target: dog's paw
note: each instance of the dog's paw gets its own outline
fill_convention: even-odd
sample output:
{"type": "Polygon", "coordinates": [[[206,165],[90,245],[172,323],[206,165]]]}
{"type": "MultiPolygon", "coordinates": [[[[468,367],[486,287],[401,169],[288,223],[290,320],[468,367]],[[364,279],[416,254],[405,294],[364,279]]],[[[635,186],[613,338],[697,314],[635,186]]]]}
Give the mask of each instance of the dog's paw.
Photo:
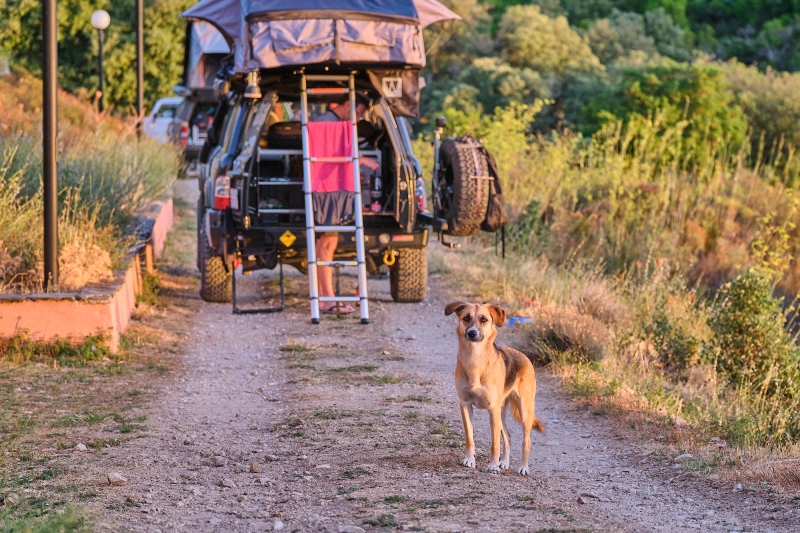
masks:
{"type": "Polygon", "coordinates": [[[490,463],[486,468],[486,471],[492,473],[500,473],[501,469],[501,468],[500,464],[494,464],[494,465],[490,463]]]}
{"type": "Polygon", "coordinates": [[[460,465],[471,468],[475,468],[476,466],[475,459],[470,457],[466,457],[461,461],[460,465]]]}
{"type": "Polygon", "coordinates": [[[504,459],[506,460],[501,460],[501,462],[499,464],[500,469],[507,470],[510,468],[510,459],[504,459]]]}
{"type": "Polygon", "coordinates": [[[518,470],[518,474],[522,475],[523,476],[527,476],[529,475],[529,471],[528,467],[520,467],[518,470]]]}

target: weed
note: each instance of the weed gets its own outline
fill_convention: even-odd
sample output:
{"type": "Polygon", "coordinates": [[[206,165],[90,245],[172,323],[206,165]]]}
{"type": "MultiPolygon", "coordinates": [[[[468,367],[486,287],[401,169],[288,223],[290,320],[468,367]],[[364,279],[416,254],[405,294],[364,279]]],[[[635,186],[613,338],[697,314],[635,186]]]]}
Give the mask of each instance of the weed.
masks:
{"type": "Polygon", "coordinates": [[[369,372],[373,372],[379,368],[378,366],[374,365],[352,365],[354,366],[341,367],[330,369],[331,372],[338,373],[352,373],[369,372]]]}
{"type": "Polygon", "coordinates": [[[569,521],[574,521],[575,519],[573,515],[567,513],[567,512],[560,508],[556,508],[554,511],[554,514],[563,516],[569,521]]]}
{"type": "Polygon", "coordinates": [[[373,474],[371,472],[361,467],[357,467],[350,470],[343,471],[342,475],[344,478],[353,479],[360,476],[369,476],[373,474]]]}
{"type": "Polygon", "coordinates": [[[159,306],[161,303],[158,297],[161,289],[161,283],[159,278],[157,275],[144,272],[142,274],[142,290],[141,294],[137,295],[137,302],[141,302],[153,306],[159,306]]]}
{"type": "Polygon", "coordinates": [[[305,353],[310,352],[319,347],[303,344],[291,343],[289,344],[281,345],[278,350],[282,352],[295,353],[305,353]]]}
{"type": "Polygon", "coordinates": [[[395,376],[385,375],[380,376],[369,376],[365,379],[369,384],[378,386],[390,384],[396,384],[401,382],[402,378],[395,376]]]}
{"type": "Polygon", "coordinates": [[[404,501],[406,499],[402,496],[398,495],[392,495],[384,498],[384,502],[387,503],[399,503],[404,501]]]}
{"type": "Polygon", "coordinates": [[[43,363],[49,366],[59,365],[61,366],[80,367],[92,362],[99,361],[106,357],[113,357],[108,346],[108,335],[87,336],[81,342],[74,342],[64,339],[56,339],[50,343],[31,339],[25,330],[10,337],[0,339],[0,361],[5,360],[17,365],[31,363],[43,363]]]}
{"type": "Polygon", "coordinates": [[[394,527],[398,525],[393,514],[383,514],[376,519],[370,520],[366,520],[362,523],[374,526],[389,527],[394,527]]]}
{"type": "Polygon", "coordinates": [[[409,419],[417,419],[420,415],[418,412],[414,411],[410,411],[403,413],[403,417],[409,419]]]}

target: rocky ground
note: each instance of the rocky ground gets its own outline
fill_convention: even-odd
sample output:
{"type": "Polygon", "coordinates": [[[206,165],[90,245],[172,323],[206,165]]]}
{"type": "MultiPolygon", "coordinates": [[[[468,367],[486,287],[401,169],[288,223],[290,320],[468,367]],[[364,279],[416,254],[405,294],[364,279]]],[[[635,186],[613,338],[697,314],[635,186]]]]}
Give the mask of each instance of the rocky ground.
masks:
{"type": "MultiPolygon", "coordinates": [[[[800,497],[715,480],[688,468],[678,452],[665,449],[658,427],[633,429],[612,415],[594,414],[565,395],[545,368],[538,371],[537,409],[548,435],[533,434],[531,477],[520,477],[513,469],[499,474],[485,473],[489,443],[487,414],[479,412],[476,428],[479,469],[462,468],[463,437],[453,379],[456,349],[455,318],[443,316],[444,304],[454,298],[443,278],[432,276],[429,297],[421,304],[393,304],[387,280],[370,280],[372,324],[360,325],[356,317],[324,317],[321,325],[310,325],[305,278],[294,274],[290,279],[287,311],[266,315],[232,315],[230,305],[190,302],[191,313],[180,314],[184,339],[178,349],[183,369],[159,385],[160,392],[145,406],[146,432],[102,453],[73,452],[68,470],[76,483],[93,486],[99,495],[88,504],[100,531],[375,531],[399,529],[417,531],[536,531],[540,532],[623,531],[799,531],[800,497]],[[127,481],[117,486],[108,485],[107,473],[119,472],[127,481]]],[[[519,459],[520,430],[512,422],[512,467],[519,459]]],[[[192,182],[181,182],[181,192],[192,206],[192,182]]],[[[503,329],[498,341],[513,343],[513,330],[503,329]]],[[[250,288],[267,285],[268,278],[247,279],[250,288]]]]}

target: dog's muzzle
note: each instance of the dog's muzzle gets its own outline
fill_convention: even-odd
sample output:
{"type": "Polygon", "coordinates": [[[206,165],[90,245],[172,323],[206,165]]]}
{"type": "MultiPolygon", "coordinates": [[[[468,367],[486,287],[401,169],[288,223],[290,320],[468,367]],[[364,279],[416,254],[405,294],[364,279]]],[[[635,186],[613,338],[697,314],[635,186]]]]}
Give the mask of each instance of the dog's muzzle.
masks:
{"type": "Polygon", "coordinates": [[[478,329],[474,327],[469,327],[466,332],[466,340],[473,342],[480,342],[483,340],[483,336],[478,329]]]}

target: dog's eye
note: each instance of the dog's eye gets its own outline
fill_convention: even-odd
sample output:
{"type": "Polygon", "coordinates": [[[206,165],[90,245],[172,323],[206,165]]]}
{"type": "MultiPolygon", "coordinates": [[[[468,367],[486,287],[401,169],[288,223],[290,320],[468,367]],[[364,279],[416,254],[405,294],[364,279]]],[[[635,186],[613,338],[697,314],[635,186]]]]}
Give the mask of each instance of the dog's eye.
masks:
{"type": "Polygon", "coordinates": [[[463,319],[464,322],[469,322],[471,319],[470,315],[466,315],[463,319]]]}
{"type": "Polygon", "coordinates": [[[483,316],[480,317],[480,322],[483,323],[484,323],[488,322],[487,318],[483,316]]]}

